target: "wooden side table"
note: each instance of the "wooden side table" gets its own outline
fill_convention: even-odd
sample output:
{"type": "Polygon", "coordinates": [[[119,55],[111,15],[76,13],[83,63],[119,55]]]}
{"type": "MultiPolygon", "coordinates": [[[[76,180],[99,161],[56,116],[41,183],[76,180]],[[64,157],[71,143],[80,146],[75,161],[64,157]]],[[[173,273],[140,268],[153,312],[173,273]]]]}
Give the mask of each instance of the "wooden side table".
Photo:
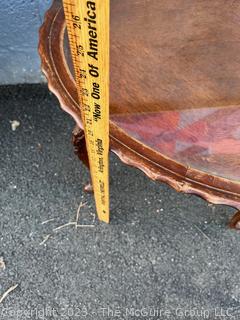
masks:
{"type": "MultiPolygon", "coordinates": [[[[215,204],[225,204],[240,209],[240,40],[240,7],[236,1],[230,5],[224,0],[199,1],[195,0],[156,0],[146,1],[112,0],[111,4],[110,123],[110,148],[124,163],[138,168],[144,172],[149,178],[167,183],[179,192],[194,193],[215,204]]],[[[44,22],[40,30],[39,51],[41,58],[43,71],[47,77],[49,88],[58,98],[62,108],[74,118],[77,124],[73,134],[73,142],[77,155],[87,166],[88,162],[83,129],[77,101],[77,96],[63,11],[61,1],[55,0],[46,14],[44,22]]],[[[236,213],[229,226],[240,228],[240,213],[236,213]]]]}

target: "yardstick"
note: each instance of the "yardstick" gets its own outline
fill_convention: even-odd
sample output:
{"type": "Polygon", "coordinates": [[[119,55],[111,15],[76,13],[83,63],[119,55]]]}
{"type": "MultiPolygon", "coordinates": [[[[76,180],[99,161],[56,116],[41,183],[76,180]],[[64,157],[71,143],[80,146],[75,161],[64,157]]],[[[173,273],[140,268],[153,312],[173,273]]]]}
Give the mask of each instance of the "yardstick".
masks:
{"type": "Polygon", "coordinates": [[[109,7],[110,5],[109,0],[94,0],[90,1],[84,0],[63,0],[64,11],[75,76],[81,114],[85,135],[91,175],[93,186],[97,213],[100,220],[109,223],[109,161],[108,157],[109,149],[109,18],[109,7]]]}

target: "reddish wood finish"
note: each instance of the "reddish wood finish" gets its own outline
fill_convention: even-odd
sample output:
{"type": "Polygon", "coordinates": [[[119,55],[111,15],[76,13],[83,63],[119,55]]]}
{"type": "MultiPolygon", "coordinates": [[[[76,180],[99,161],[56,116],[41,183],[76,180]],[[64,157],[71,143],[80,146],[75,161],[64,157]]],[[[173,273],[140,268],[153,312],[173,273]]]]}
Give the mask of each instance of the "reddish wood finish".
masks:
{"type": "MultiPolygon", "coordinates": [[[[85,137],[84,132],[84,131],[76,126],[73,131],[72,136],[72,142],[74,147],[74,151],[75,153],[87,168],[90,170],[89,161],[87,150],[85,137]]],[[[93,187],[91,182],[89,183],[87,183],[84,188],[84,191],[88,193],[93,193],[93,187]]]]}
{"type": "Polygon", "coordinates": [[[90,169],[89,165],[89,161],[87,151],[85,138],[84,131],[80,129],[76,126],[73,131],[72,136],[72,142],[74,147],[74,151],[75,153],[88,169],[90,169]]]}
{"type": "MultiPolygon", "coordinates": [[[[165,181],[178,191],[197,194],[214,203],[228,204],[240,209],[240,58],[240,6],[235,2],[230,4],[224,0],[171,0],[132,1],[126,0],[111,0],[111,53],[110,128],[111,150],[118,154],[123,162],[142,169],[151,179],[165,181]]],[[[57,95],[63,109],[72,115],[81,129],[82,127],[65,26],[61,2],[55,1],[47,13],[40,34],[39,50],[42,61],[42,68],[48,80],[49,88],[57,95]]]]}
{"type": "Polygon", "coordinates": [[[230,228],[240,230],[240,211],[238,211],[232,218],[229,223],[229,226],[230,228]]]}

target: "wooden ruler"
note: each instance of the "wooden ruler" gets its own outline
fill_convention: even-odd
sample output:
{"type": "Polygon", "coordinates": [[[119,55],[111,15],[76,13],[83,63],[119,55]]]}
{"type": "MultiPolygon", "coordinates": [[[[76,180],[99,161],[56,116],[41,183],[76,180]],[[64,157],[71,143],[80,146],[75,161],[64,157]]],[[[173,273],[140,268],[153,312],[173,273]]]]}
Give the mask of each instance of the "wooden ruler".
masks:
{"type": "Polygon", "coordinates": [[[109,162],[108,158],[109,148],[109,12],[110,0],[94,0],[90,1],[84,0],[63,0],[64,9],[69,41],[74,68],[76,84],[80,103],[81,116],[83,122],[93,186],[97,213],[100,220],[109,223],[109,162]]]}

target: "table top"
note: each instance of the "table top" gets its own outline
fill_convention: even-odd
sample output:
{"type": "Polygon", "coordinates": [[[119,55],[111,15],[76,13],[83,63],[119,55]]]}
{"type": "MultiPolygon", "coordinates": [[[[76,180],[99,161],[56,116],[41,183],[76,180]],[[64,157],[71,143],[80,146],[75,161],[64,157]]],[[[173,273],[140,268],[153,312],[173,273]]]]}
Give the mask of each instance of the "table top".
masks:
{"type": "MultiPolygon", "coordinates": [[[[187,178],[227,192],[234,193],[233,197],[239,204],[240,186],[240,78],[240,6],[234,2],[230,5],[224,0],[201,1],[185,0],[156,0],[146,1],[111,0],[110,93],[110,133],[125,145],[147,159],[161,165],[187,178]],[[185,170],[183,175],[181,167],[185,170]]],[[[62,90],[59,96],[69,95],[72,106],[70,112],[78,122],[79,112],[77,106],[77,98],[67,34],[65,27],[63,11],[59,2],[56,0],[45,21],[45,33],[47,28],[53,39],[47,49],[53,65],[52,71],[62,90]]],[[[212,202],[219,202],[215,198],[212,202]]]]}

